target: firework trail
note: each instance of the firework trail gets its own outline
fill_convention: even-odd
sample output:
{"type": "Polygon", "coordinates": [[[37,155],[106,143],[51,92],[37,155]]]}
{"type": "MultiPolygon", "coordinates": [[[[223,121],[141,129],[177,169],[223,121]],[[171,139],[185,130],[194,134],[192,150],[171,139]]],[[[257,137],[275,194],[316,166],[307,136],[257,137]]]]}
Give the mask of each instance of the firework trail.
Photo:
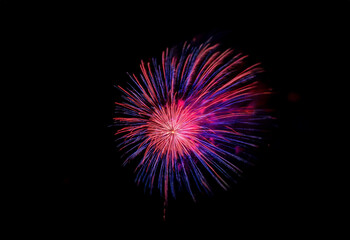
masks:
{"type": "Polygon", "coordinates": [[[268,118],[266,111],[257,104],[258,96],[270,93],[262,90],[255,76],[263,70],[258,64],[246,66],[246,55],[236,54],[230,49],[219,51],[219,44],[212,44],[210,39],[200,45],[193,43],[185,43],[181,49],[174,48],[163,51],[160,65],[155,58],[149,63],[141,62],[141,73],[138,78],[135,74],[130,75],[129,89],[118,86],[122,93],[124,101],[115,103],[118,116],[114,120],[119,129],[116,133],[122,141],[119,147],[125,150],[126,158],[124,164],[138,156],[140,160],[136,168],[136,182],[144,184],[146,189],[152,190],[156,185],[164,197],[166,206],[170,191],[174,198],[176,190],[184,187],[195,200],[195,190],[211,192],[211,185],[215,182],[226,190],[229,186],[228,180],[235,176],[239,175],[241,171],[238,165],[242,163],[249,163],[249,149],[258,147],[261,140],[259,129],[261,122],[268,118]]]}

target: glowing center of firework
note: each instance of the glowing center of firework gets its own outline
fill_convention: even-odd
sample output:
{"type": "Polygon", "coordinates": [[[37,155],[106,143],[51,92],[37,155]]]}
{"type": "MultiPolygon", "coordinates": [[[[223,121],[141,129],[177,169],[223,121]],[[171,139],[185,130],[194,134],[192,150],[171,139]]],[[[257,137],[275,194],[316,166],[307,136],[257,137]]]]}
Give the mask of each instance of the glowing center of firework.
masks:
{"type": "Polygon", "coordinates": [[[171,104],[173,105],[166,105],[159,109],[155,109],[153,115],[150,120],[148,124],[148,135],[151,139],[151,145],[156,149],[162,153],[173,154],[177,155],[178,154],[183,155],[184,151],[186,151],[193,148],[195,144],[195,136],[198,129],[198,125],[195,117],[193,113],[192,113],[181,105],[171,104]]]}

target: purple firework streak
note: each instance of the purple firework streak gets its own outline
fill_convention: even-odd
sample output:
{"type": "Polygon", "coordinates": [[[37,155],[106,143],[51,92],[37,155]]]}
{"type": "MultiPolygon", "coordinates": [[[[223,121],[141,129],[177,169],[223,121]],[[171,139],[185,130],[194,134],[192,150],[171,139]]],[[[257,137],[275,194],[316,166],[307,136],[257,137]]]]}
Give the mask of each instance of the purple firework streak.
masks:
{"type": "Polygon", "coordinates": [[[170,191],[175,198],[176,189],[185,188],[195,201],[195,190],[211,192],[211,186],[214,182],[226,190],[229,186],[228,180],[241,174],[240,164],[250,164],[250,150],[258,147],[262,142],[261,127],[263,122],[269,118],[268,111],[259,104],[258,98],[271,92],[262,89],[255,75],[263,71],[259,63],[247,66],[246,61],[247,55],[237,54],[231,49],[220,51],[219,44],[213,44],[210,39],[201,44],[192,43],[184,43],[182,48],[171,48],[163,52],[160,65],[155,58],[149,63],[141,62],[141,72],[138,78],[135,74],[130,75],[129,89],[118,86],[121,91],[124,102],[116,102],[116,112],[118,116],[114,120],[119,129],[116,133],[121,141],[120,148],[125,150],[126,155],[125,164],[139,156],[139,162],[136,168],[136,182],[144,184],[146,189],[152,190],[156,185],[164,198],[166,207],[170,191]]]}

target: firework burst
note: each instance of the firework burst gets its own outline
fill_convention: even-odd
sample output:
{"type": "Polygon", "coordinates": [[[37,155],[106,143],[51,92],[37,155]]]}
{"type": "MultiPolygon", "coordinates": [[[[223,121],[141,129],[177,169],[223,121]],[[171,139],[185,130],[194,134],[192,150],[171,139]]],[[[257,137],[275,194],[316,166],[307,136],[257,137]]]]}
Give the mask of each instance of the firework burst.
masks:
{"type": "Polygon", "coordinates": [[[258,64],[246,65],[246,55],[236,54],[230,49],[221,52],[218,44],[212,44],[210,39],[200,45],[193,43],[185,43],[182,48],[167,49],[163,52],[160,64],[154,59],[147,63],[141,61],[141,72],[138,78],[135,74],[130,75],[129,88],[118,86],[121,91],[124,101],[115,103],[118,116],[114,120],[119,129],[116,133],[122,141],[119,147],[125,151],[125,164],[139,156],[139,161],[136,170],[136,182],[144,184],[151,192],[154,187],[158,188],[164,197],[166,203],[170,192],[174,197],[178,188],[185,188],[195,200],[195,190],[211,192],[211,185],[215,182],[226,190],[229,186],[228,180],[235,176],[239,175],[241,171],[239,167],[240,163],[249,163],[249,150],[258,147],[261,142],[261,122],[268,118],[265,110],[260,107],[257,100],[259,96],[270,93],[261,89],[255,76],[263,70],[258,64]]]}

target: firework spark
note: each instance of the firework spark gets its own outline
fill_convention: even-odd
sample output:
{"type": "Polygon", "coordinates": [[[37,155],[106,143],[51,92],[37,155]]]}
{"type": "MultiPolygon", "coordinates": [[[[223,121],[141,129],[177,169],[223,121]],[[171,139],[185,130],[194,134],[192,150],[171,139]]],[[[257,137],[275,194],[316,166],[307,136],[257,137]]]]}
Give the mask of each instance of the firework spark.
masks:
{"type": "Polygon", "coordinates": [[[125,164],[139,155],[140,160],[136,168],[136,182],[144,184],[151,192],[156,185],[167,203],[169,192],[175,197],[175,193],[178,188],[185,188],[195,200],[195,190],[210,192],[212,183],[215,182],[226,190],[229,186],[228,179],[240,174],[239,163],[250,163],[246,157],[249,149],[258,147],[261,139],[258,129],[264,119],[268,118],[266,111],[256,104],[258,96],[270,93],[260,88],[255,76],[263,70],[258,63],[246,67],[246,55],[236,54],[230,49],[219,51],[219,44],[212,44],[210,39],[200,45],[193,43],[185,43],[181,49],[174,48],[163,51],[160,65],[155,58],[149,63],[141,62],[141,72],[139,76],[129,75],[131,80],[127,89],[120,86],[124,101],[115,105],[119,117],[113,118],[120,129],[116,132],[122,141],[120,148],[126,150],[125,164]]]}

